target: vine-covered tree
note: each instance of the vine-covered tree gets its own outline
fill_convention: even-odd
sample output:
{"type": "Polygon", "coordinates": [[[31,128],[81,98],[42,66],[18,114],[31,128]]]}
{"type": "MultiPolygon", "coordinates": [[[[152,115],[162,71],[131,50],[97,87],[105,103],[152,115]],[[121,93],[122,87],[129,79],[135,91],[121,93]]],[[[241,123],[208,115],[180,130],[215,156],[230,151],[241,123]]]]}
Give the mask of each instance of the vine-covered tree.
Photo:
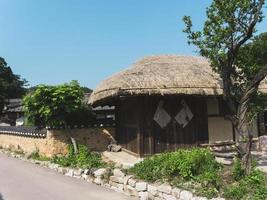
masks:
{"type": "Polygon", "coordinates": [[[20,78],[20,76],[13,73],[11,68],[9,67],[4,58],[0,57],[0,114],[2,114],[3,109],[5,105],[7,99],[16,98],[20,98],[25,94],[25,90],[24,85],[25,87],[26,81],[25,80],[20,78]]]}
{"type": "MultiPolygon", "coordinates": [[[[267,76],[267,71],[266,62],[261,62],[267,58],[259,54],[253,53],[250,48],[257,48],[253,43],[248,44],[253,38],[256,29],[256,25],[263,20],[263,15],[262,10],[265,0],[214,0],[206,11],[207,18],[202,31],[193,31],[191,18],[186,15],[183,19],[186,25],[184,32],[187,34],[189,44],[193,44],[198,47],[199,54],[209,59],[211,63],[212,69],[218,73],[222,79],[223,85],[223,97],[227,104],[231,113],[229,117],[232,122],[236,133],[244,140],[248,141],[245,148],[241,148],[242,145],[238,144],[244,168],[248,174],[251,169],[251,156],[250,154],[253,136],[248,125],[248,117],[250,105],[256,97],[258,93],[258,88],[261,82],[267,76]]],[[[256,43],[259,38],[255,38],[256,43]]]]}
{"type": "MultiPolygon", "coordinates": [[[[68,126],[73,116],[78,117],[77,113],[83,112],[86,114],[90,113],[88,109],[84,103],[84,93],[82,88],[77,81],[71,81],[70,83],[61,85],[53,86],[42,85],[36,86],[35,90],[27,95],[23,100],[25,113],[28,121],[32,124],[36,126],[46,126],[55,127],[64,126],[74,146],[75,152],[77,152],[77,147],[76,143],[74,139],[71,135],[69,131],[68,126]],[[88,112],[85,111],[88,110],[88,112]]],[[[87,120],[90,120],[89,116],[87,120]]]]}

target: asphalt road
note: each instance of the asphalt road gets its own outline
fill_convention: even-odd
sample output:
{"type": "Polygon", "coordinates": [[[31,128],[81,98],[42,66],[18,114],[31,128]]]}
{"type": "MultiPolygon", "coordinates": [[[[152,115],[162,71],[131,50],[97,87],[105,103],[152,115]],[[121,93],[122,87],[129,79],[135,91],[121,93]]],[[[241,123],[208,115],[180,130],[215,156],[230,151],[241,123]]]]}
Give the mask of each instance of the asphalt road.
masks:
{"type": "Polygon", "coordinates": [[[129,197],[122,194],[117,193],[113,191],[87,182],[73,178],[61,175],[49,169],[27,162],[18,159],[12,158],[0,153],[0,200],[127,200],[134,199],[129,197]]]}

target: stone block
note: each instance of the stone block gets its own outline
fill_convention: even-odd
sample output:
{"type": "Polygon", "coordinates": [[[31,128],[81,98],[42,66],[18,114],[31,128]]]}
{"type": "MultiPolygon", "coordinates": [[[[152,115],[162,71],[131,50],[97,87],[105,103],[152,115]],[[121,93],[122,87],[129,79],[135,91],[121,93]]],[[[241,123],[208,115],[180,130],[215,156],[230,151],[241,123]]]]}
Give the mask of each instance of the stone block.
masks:
{"type": "Polygon", "coordinates": [[[105,183],[103,186],[107,188],[110,188],[111,187],[109,183],[105,183]]]}
{"type": "Polygon", "coordinates": [[[117,177],[124,177],[125,176],[125,172],[124,174],[120,169],[114,169],[113,171],[113,175],[117,177]]]}
{"type": "Polygon", "coordinates": [[[115,168],[122,168],[123,165],[120,163],[115,163],[115,168]]]}
{"type": "Polygon", "coordinates": [[[165,200],[177,200],[177,198],[171,195],[163,193],[163,195],[162,195],[165,200]]]}
{"type": "Polygon", "coordinates": [[[103,181],[99,176],[95,178],[93,182],[97,184],[98,185],[102,185],[103,183],[103,181]]]}
{"type": "Polygon", "coordinates": [[[129,180],[134,176],[132,175],[126,175],[123,179],[123,184],[126,185],[127,185],[129,180]]]}
{"type": "MultiPolygon", "coordinates": [[[[32,161],[35,163],[33,164],[41,165],[41,161],[36,160],[32,161]]],[[[19,158],[16,156],[15,154],[15,158],[19,158]]]]}
{"type": "Polygon", "coordinates": [[[67,169],[63,167],[59,167],[57,171],[61,174],[65,175],[63,174],[67,173],[67,169]]]}
{"type": "Polygon", "coordinates": [[[267,136],[260,136],[259,139],[259,147],[261,151],[267,151],[267,136]]]}
{"type": "Polygon", "coordinates": [[[111,176],[110,179],[110,181],[122,184],[124,183],[124,181],[123,177],[121,177],[111,176]]]}
{"type": "Polygon", "coordinates": [[[134,179],[132,178],[128,180],[128,185],[131,185],[129,186],[135,187],[136,186],[136,182],[138,182],[134,179]]]}
{"type": "Polygon", "coordinates": [[[131,185],[124,185],[124,192],[130,195],[131,196],[138,196],[138,192],[135,188],[130,186],[131,185]]]}
{"type": "Polygon", "coordinates": [[[233,159],[229,158],[224,158],[216,157],[216,160],[217,162],[222,164],[225,165],[229,166],[233,164],[233,159]]]}
{"type": "Polygon", "coordinates": [[[83,170],[81,169],[75,169],[74,172],[74,176],[81,176],[83,172],[83,170]]]}
{"type": "Polygon", "coordinates": [[[109,181],[109,185],[110,183],[111,187],[114,187],[120,189],[122,191],[123,191],[123,187],[124,189],[123,184],[118,183],[111,181],[109,181]]]}
{"type": "Polygon", "coordinates": [[[58,164],[50,163],[48,164],[48,168],[55,170],[57,170],[59,166],[58,164]]]}
{"type": "Polygon", "coordinates": [[[208,198],[204,197],[193,197],[192,200],[208,200],[208,198]]]}
{"type": "Polygon", "coordinates": [[[86,175],[90,175],[90,170],[89,169],[85,169],[83,173],[86,175]]]}
{"type": "Polygon", "coordinates": [[[149,200],[154,200],[155,198],[155,196],[149,192],[148,191],[149,200]]]}
{"type": "Polygon", "coordinates": [[[159,196],[162,200],[163,198],[163,193],[162,192],[158,192],[158,198],[159,196]]]}
{"type": "Polygon", "coordinates": [[[184,190],[182,190],[180,194],[180,199],[183,200],[192,200],[193,196],[192,192],[184,190]]]}
{"type": "Polygon", "coordinates": [[[111,185],[111,189],[117,192],[122,193],[123,193],[123,188],[119,188],[112,186],[111,185]]]}
{"type": "Polygon", "coordinates": [[[139,200],[149,200],[149,196],[148,192],[139,192],[139,200]]]}
{"type": "Polygon", "coordinates": [[[83,180],[87,180],[89,176],[90,175],[82,174],[81,177],[83,180]]]}
{"type": "Polygon", "coordinates": [[[136,188],[138,192],[146,191],[147,189],[147,183],[145,182],[137,182],[135,188],[136,188]]]}
{"type": "MultiPolygon", "coordinates": [[[[48,167],[49,163],[49,161],[44,161],[41,163],[41,167],[42,166],[48,167]]],[[[26,158],[22,160],[28,160],[26,158]]]]}
{"type": "Polygon", "coordinates": [[[88,182],[92,183],[94,180],[95,179],[93,175],[88,175],[87,179],[85,180],[88,182]]]}
{"type": "Polygon", "coordinates": [[[101,168],[93,172],[93,174],[95,177],[102,176],[106,173],[106,169],[105,168],[101,168]]]}
{"type": "Polygon", "coordinates": [[[65,175],[68,176],[72,177],[74,174],[74,170],[73,169],[69,169],[65,175]]]}
{"type": "Polygon", "coordinates": [[[172,191],[172,195],[179,199],[180,197],[180,195],[181,189],[177,188],[173,188],[172,191]]]}
{"type": "Polygon", "coordinates": [[[157,195],[158,191],[156,186],[149,184],[148,183],[147,190],[147,191],[153,195],[153,196],[157,195]]]}
{"type": "Polygon", "coordinates": [[[158,186],[157,190],[158,188],[158,191],[166,194],[171,194],[172,190],[172,187],[170,185],[163,183],[165,184],[163,184],[159,186],[158,186]]]}

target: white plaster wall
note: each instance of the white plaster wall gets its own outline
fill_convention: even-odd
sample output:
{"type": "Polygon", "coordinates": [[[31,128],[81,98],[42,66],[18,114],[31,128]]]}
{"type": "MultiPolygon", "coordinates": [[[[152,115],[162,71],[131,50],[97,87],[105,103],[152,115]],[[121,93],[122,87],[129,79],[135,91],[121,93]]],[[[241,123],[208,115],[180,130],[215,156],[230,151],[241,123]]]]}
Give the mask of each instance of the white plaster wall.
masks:
{"type": "Polygon", "coordinates": [[[217,141],[226,141],[233,140],[233,132],[232,123],[228,120],[224,119],[224,117],[209,117],[208,120],[209,139],[209,143],[213,143],[217,141]]]}

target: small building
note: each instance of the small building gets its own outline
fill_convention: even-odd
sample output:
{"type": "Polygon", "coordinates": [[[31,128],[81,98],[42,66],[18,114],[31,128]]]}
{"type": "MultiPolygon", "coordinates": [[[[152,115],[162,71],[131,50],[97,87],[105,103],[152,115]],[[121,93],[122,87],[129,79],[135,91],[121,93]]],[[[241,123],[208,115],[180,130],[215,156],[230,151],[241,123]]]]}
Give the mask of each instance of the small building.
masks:
{"type": "Polygon", "coordinates": [[[18,125],[16,124],[22,125],[24,120],[24,114],[22,102],[22,99],[17,98],[15,99],[8,99],[6,103],[6,105],[3,110],[3,118],[2,120],[6,123],[11,125],[12,126],[18,125]]]}
{"type": "Polygon", "coordinates": [[[95,119],[97,123],[104,124],[112,124],[110,125],[114,124],[115,120],[115,106],[109,106],[105,105],[107,106],[98,106],[93,108],[92,111],[95,115],[95,119]]]}
{"type": "MultiPolygon", "coordinates": [[[[89,103],[94,106],[115,106],[116,132],[115,138],[124,150],[141,157],[167,151],[172,151],[180,147],[194,146],[205,143],[213,143],[217,141],[222,141],[235,140],[236,137],[231,122],[226,118],[229,112],[225,103],[222,98],[222,82],[218,74],[213,72],[208,61],[204,58],[191,56],[164,55],[147,57],[137,62],[130,68],[116,74],[108,78],[101,83],[92,94],[89,99],[89,103]]],[[[258,134],[257,126],[255,126],[255,135],[258,134]]],[[[266,92],[267,88],[261,88],[262,91],[266,92]]]]}

